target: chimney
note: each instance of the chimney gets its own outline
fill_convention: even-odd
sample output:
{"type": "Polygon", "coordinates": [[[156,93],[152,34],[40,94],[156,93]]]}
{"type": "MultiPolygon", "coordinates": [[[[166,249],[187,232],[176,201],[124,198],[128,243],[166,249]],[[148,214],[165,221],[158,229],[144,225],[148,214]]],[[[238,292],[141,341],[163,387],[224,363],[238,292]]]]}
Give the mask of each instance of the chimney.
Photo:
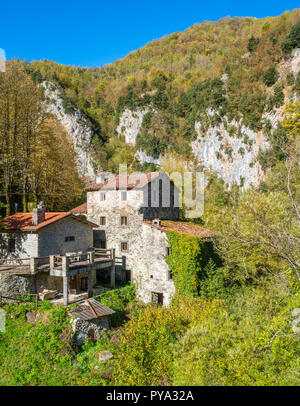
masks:
{"type": "Polygon", "coordinates": [[[161,222],[159,218],[156,218],[152,220],[152,225],[154,226],[161,227],[161,222]]]}
{"type": "Polygon", "coordinates": [[[45,221],[45,207],[43,203],[44,202],[40,202],[37,207],[37,208],[34,209],[32,213],[32,225],[35,226],[36,226],[44,221],[45,221]]]}
{"type": "Polygon", "coordinates": [[[101,184],[105,182],[107,179],[109,174],[106,172],[98,172],[96,175],[96,182],[97,184],[101,184]]]}

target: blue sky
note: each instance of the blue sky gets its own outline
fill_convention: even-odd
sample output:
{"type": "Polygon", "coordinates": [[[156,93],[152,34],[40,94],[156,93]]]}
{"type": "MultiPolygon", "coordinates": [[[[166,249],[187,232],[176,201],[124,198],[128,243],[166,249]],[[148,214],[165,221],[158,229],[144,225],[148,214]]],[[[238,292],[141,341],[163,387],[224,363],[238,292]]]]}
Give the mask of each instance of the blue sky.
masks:
{"type": "Polygon", "coordinates": [[[18,57],[29,61],[34,60],[47,59],[66,64],[85,66],[100,66],[125,56],[130,52],[141,47],[152,40],[177,31],[182,31],[196,23],[200,23],[206,20],[214,20],[227,16],[251,16],[255,17],[276,16],[287,10],[299,7],[299,1],[254,0],[250,2],[238,1],[166,0],[131,0],[123,1],[119,0],[101,1],[88,0],[82,1],[53,0],[45,1],[1,1],[0,47],[5,50],[7,58],[18,57]]]}

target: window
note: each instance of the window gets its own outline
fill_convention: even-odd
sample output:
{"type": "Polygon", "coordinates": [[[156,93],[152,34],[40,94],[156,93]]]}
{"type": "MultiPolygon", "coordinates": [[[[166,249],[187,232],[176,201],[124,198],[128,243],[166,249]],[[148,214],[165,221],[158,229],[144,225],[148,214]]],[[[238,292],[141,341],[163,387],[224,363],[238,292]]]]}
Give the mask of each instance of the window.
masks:
{"type": "Polygon", "coordinates": [[[101,216],[100,219],[100,225],[106,225],[106,217],[101,216]]]}
{"type": "Polygon", "coordinates": [[[159,305],[162,305],[163,303],[163,294],[161,293],[156,292],[152,292],[151,295],[151,299],[152,303],[159,305]]]}
{"type": "Polygon", "coordinates": [[[15,252],[15,239],[11,238],[8,241],[8,253],[12,253],[15,252]]]}
{"type": "Polygon", "coordinates": [[[65,239],[66,243],[68,241],[75,241],[75,237],[73,236],[66,236],[65,239]]]}
{"type": "Polygon", "coordinates": [[[121,201],[127,201],[127,192],[126,191],[122,191],[121,194],[121,201]]]}
{"type": "Polygon", "coordinates": [[[100,201],[105,201],[106,199],[106,194],[104,193],[100,193],[100,201]]]}
{"type": "Polygon", "coordinates": [[[126,226],[127,224],[127,216],[121,216],[121,224],[122,226],[126,226]]]}
{"type": "Polygon", "coordinates": [[[127,251],[128,250],[128,246],[127,242],[121,242],[121,251],[127,251]]]}

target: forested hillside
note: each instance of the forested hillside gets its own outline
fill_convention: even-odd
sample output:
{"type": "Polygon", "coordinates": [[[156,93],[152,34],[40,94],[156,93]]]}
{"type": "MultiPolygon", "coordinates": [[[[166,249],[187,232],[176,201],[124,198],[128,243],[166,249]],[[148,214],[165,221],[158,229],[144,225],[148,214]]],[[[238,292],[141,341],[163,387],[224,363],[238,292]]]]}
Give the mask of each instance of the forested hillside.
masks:
{"type": "Polygon", "coordinates": [[[150,43],[122,59],[102,68],[88,69],[61,65],[47,60],[25,64],[25,69],[37,83],[46,79],[56,84],[60,91],[65,111],[70,112],[80,109],[88,119],[94,134],[92,142],[96,166],[117,171],[118,164],[126,162],[136,169],[151,167],[163,156],[171,152],[180,154],[188,160],[195,159],[207,169],[214,169],[229,184],[243,184],[243,178],[249,176],[248,183],[258,184],[263,178],[263,171],[271,164],[264,159],[272,141],[274,131],[282,132],[280,109],[287,101],[295,99],[299,93],[299,55],[295,50],[300,47],[300,36],[299,9],[277,17],[257,18],[224,18],[216,22],[206,22],[195,25],[183,32],[175,33],[150,43]],[[213,144],[213,149],[203,154],[207,146],[206,140],[213,144]],[[223,174],[231,171],[234,175],[229,177],[223,174]]]}
{"type": "Polygon", "coordinates": [[[282,122],[286,105],[299,97],[300,87],[300,35],[299,8],[278,17],[256,18],[224,18],[216,22],[205,22],[150,43],[122,59],[104,67],[91,69],[60,65],[46,60],[35,62],[9,61],[7,75],[1,75],[1,131],[3,158],[1,165],[3,192],[1,201],[7,204],[7,213],[12,211],[17,201],[19,209],[28,210],[28,203],[44,198],[51,209],[70,207],[71,195],[80,196],[82,181],[85,175],[92,176],[93,170],[106,169],[117,171],[119,163],[127,163],[132,171],[159,168],[177,169],[169,163],[178,161],[178,157],[190,163],[194,169],[203,169],[217,173],[224,181],[225,187],[237,185],[241,187],[259,186],[269,169],[285,157],[275,144],[287,144],[287,134],[282,122]],[[50,158],[59,161],[60,141],[69,146],[68,160],[62,158],[62,164],[54,171],[48,166],[36,176],[37,155],[46,154],[46,148],[37,149],[39,143],[48,145],[50,158]],[[54,199],[71,183],[75,187],[62,203],[54,199]],[[44,135],[36,139],[37,134],[45,133],[46,120],[52,133],[47,141],[44,135]],[[15,89],[23,90],[14,98],[15,89]],[[9,103],[11,97],[17,104],[9,103]],[[17,158],[19,152],[24,159],[17,158]],[[30,122],[25,118],[30,114],[30,122]],[[49,120],[56,122],[49,125],[49,120]]]}

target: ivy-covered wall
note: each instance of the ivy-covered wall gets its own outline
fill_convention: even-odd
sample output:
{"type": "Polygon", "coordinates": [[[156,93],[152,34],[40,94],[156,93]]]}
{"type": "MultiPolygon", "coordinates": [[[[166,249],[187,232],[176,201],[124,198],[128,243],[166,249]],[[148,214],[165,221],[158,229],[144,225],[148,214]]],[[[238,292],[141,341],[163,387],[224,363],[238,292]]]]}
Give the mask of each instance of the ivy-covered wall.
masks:
{"type": "Polygon", "coordinates": [[[176,291],[186,296],[189,295],[196,296],[199,294],[201,281],[205,278],[205,272],[204,270],[209,261],[212,259],[217,266],[221,266],[221,261],[217,254],[214,251],[214,246],[212,241],[206,241],[201,238],[185,234],[179,234],[175,232],[168,232],[167,235],[170,246],[170,255],[166,257],[166,261],[172,273],[176,291]]]}

